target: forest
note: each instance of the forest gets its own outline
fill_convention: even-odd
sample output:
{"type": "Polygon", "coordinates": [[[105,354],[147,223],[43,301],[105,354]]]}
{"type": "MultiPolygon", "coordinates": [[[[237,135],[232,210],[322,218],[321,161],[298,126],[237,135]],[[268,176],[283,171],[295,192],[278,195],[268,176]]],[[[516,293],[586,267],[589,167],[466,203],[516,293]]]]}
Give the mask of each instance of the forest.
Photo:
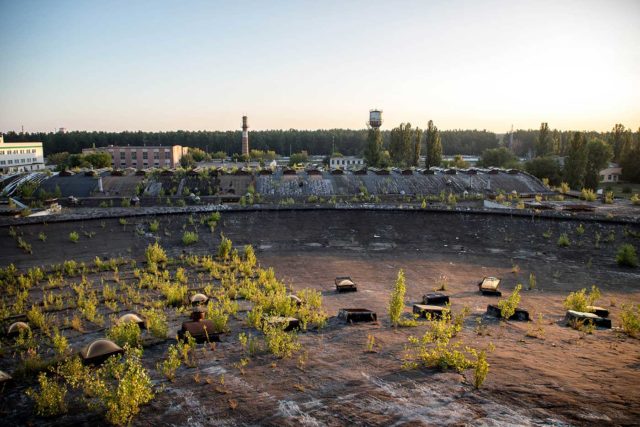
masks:
{"type": "MultiPolygon", "coordinates": [[[[209,153],[224,151],[230,156],[241,151],[241,131],[183,131],[161,132],[130,132],[75,131],[64,133],[20,133],[10,132],[5,135],[5,142],[42,141],[45,155],[60,152],[79,153],[84,148],[112,145],[179,145],[199,148],[209,153]]],[[[288,130],[249,131],[250,148],[265,151],[272,150],[283,156],[288,156],[293,153],[306,151],[311,155],[325,155],[336,151],[346,155],[362,155],[366,147],[367,130],[332,129],[326,130],[288,130]]],[[[460,154],[471,155],[480,155],[485,149],[498,147],[499,139],[495,133],[482,130],[440,130],[444,155],[460,154]]],[[[391,130],[385,130],[381,132],[385,148],[389,146],[391,138],[391,130]]]]}

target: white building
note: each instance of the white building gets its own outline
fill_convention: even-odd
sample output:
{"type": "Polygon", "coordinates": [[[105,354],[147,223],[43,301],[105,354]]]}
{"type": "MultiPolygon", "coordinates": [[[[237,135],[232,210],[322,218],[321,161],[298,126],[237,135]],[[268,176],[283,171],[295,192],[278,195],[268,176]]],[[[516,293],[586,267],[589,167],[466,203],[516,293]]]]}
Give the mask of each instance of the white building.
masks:
{"type": "Polygon", "coordinates": [[[365,161],[361,158],[353,156],[345,156],[341,157],[330,157],[330,168],[333,169],[339,168],[346,169],[350,168],[354,166],[363,166],[365,161]]]}
{"type": "Polygon", "coordinates": [[[620,180],[622,173],[622,167],[610,167],[599,171],[600,182],[605,183],[616,183],[620,180]]]}
{"type": "Polygon", "coordinates": [[[15,142],[5,143],[3,136],[0,135],[0,172],[5,173],[27,171],[25,172],[45,169],[42,142],[15,142]]]}

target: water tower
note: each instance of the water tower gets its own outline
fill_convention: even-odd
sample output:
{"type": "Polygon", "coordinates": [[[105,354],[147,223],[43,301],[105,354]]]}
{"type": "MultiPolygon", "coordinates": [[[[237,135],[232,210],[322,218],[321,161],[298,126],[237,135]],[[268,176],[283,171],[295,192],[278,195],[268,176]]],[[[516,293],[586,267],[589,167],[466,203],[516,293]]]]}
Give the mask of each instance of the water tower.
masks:
{"type": "Polygon", "coordinates": [[[382,110],[375,109],[371,109],[373,110],[370,110],[370,115],[368,123],[369,126],[375,129],[376,129],[380,128],[383,122],[382,117],[382,110]]]}

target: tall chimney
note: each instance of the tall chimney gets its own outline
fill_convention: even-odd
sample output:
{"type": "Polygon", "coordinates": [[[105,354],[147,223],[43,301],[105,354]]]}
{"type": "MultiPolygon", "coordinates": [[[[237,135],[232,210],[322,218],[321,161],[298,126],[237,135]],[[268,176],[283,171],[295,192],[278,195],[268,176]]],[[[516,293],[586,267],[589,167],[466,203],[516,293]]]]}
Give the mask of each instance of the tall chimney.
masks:
{"type": "Polygon", "coordinates": [[[249,154],[249,149],[248,130],[247,117],[246,115],[242,117],[242,155],[248,156],[249,154]]]}

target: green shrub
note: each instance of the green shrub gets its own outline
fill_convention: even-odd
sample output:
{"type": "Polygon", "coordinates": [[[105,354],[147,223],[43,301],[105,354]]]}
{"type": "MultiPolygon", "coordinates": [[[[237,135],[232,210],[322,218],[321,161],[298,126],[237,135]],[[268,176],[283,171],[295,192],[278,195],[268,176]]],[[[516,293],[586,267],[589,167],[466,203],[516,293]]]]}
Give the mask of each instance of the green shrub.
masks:
{"type": "Polygon", "coordinates": [[[624,244],[619,247],[616,257],[616,262],[621,266],[634,267],[638,267],[638,260],[637,256],[636,251],[633,245],[629,244],[624,244]]]}
{"type": "Polygon", "coordinates": [[[578,291],[570,293],[565,300],[563,304],[566,309],[581,312],[587,312],[587,307],[594,305],[597,300],[602,296],[598,288],[594,284],[588,293],[586,287],[578,291]]]}
{"type": "Polygon", "coordinates": [[[218,250],[218,257],[224,260],[227,260],[230,256],[232,249],[232,244],[231,240],[227,238],[222,234],[221,235],[221,241],[218,250]]]}
{"type": "Polygon", "coordinates": [[[613,204],[614,198],[614,193],[611,191],[606,191],[603,196],[603,198],[602,200],[604,204],[613,204]]]}
{"type": "Polygon", "coordinates": [[[637,194],[633,194],[630,199],[630,200],[633,205],[640,205],[640,196],[637,194]]]}
{"type": "Polygon", "coordinates": [[[155,220],[149,222],[149,230],[154,233],[158,231],[159,229],[159,221],[155,220]]]}
{"type": "Polygon", "coordinates": [[[160,246],[158,242],[153,243],[155,244],[149,244],[145,252],[146,259],[149,265],[154,266],[160,263],[163,264],[167,262],[168,258],[164,249],[160,246]]]}
{"type": "Polygon", "coordinates": [[[126,218],[119,218],[119,224],[125,226],[129,223],[128,222],[126,218]]]}
{"type": "Polygon", "coordinates": [[[181,361],[180,357],[179,352],[175,345],[171,345],[168,349],[168,353],[167,357],[164,361],[157,363],[157,368],[169,381],[173,381],[175,378],[175,374],[177,370],[181,365],[181,361]]]}
{"type": "Polygon", "coordinates": [[[35,327],[46,331],[48,327],[45,316],[37,305],[33,305],[26,315],[29,323],[35,327]]]}
{"type": "Polygon", "coordinates": [[[198,242],[198,234],[194,232],[186,231],[185,231],[182,237],[182,243],[185,245],[189,245],[194,244],[198,242]]]}
{"type": "Polygon", "coordinates": [[[67,412],[67,406],[65,401],[65,397],[67,393],[67,387],[63,384],[59,384],[56,380],[48,378],[44,372],[42,372],[38,375],[39,391],[31,389],[27,390],[27,395],[34,400],[36,408],[36,413],[41,416],[56,416],[67,412]]]}
{"type": "Polygon", "coordinates": [[[79,234],[76,232],[74,231],[69,234],[69,240],[73,242],[73,243],[77,243],[79,239],[79,234]]]}
{"type": "Polygon", "coordinates": [[[106,410],[105,417],[109,423],[117,425],[128,425],[139,411],[141,406],[151,401],[154,396],[150,377],[140,362],[140,356],[138,352],[131,350],[126,353],[125,361],[121,363],[118,357],[112,357],[107,360],[104,365],[95,372],[95,378],[86,382],[85,393],[91,396],[95,396],[97,400],[97,405],[102,407],[106,410]]]}
{"type": "Polygon", "coordinates": [[[579,235],[583,235],[585,231],[583,224],[579,224],[579,225],[576,229],[576,233],[579,235]]]}
{"type": "Polygon", "coordinates": [[[56,327],[53,334],[52,342],[56,355],[61,356],[66,355],[69,350],[68,339],[62,334],[60,332],[56,327]]]}
{"type": "Polygon", "coordinates": [[[406,291],[406,289],[404,272],[401,268],[398,273],[396,282],[394,290],[392,291],[389,303],[389,315],[392,326],[397,327],[400,321],[401,316],[404,308],[404,298],[406,291]]]}
{"type": "Polygon", "coordinates": [[[581,199],[585,200],[586,201],[594,201],[598,198],[597,197],[596,193],[591,189],[583,188],[581,191],[581,199]]]}
{"type": "Polygon", "coordinates": [[[277,327],[265,324],[263,327],[264,336],[267,347],[272,354],[279,358],[289,358],[301,348],[300,344],[298,343],[297,334],[294,332],[287,332],[277,327]]]}
{"type": "Polygon", "coordinates": [[[558,239],[557,244],[561,247],[566,247],[570,246],[570,242],[569,238],[566,233],[562,233],[558,239]]]}
{"type": "Polygon", "coordinates": [[[521,299],[520,293],[522,286],[521,284],[517,284],[512,294],[508,298],[500,300],[498,303],[498,306],[501,312],[501,316],[504,320],[508,320],[512,316],[515,314],[516,309],[517,309],[521,299]]]}
{"type": "Polygon", "coordinates": [[[161,293],[166,299],[166,304],[172,306],[177,306],[183,304],[186,299],[187,291],[188,289],[186,285],[165,283],[161,288],[161,293]]]}
{"type": "Polygon", "coordinates": [[[139,347],[142,343],[141,333],[140,328],[137,323],[131,322],[121,322],[123,323],[114,324],[107,332],[106,336],[117,344],[123,348],[126,344],[130,347],[139,347]]]}
{"type": "Polygon", "coordinates": [[[166,314],[163,311],[154,309],[144,309],[141,313],[145,319],[147,329],[154,337],[162,339],[166,339],[168,332],[168,326],[166,314]]]}
{"type": "Polygon", "coordinates": [[[563,181],[560,185],[559,190],[561,193],[565,194],[569,192],[570,191],[570,187],[568,183],[564,182],[563,181]]]}
{"type": "Polygon", "coordinates": [[[39,240],[44,241],[42,242],[46,241],[47,237],[45,233],[44,232],[40,232],[38,235],[39,240]]]}
{"type": "Polygon", "coordinates": [[[624,332],[628,335],[634,337],[640,336],[640,305],[626,304],[622,305],[621,320],[621,325],[624,332]]]}

